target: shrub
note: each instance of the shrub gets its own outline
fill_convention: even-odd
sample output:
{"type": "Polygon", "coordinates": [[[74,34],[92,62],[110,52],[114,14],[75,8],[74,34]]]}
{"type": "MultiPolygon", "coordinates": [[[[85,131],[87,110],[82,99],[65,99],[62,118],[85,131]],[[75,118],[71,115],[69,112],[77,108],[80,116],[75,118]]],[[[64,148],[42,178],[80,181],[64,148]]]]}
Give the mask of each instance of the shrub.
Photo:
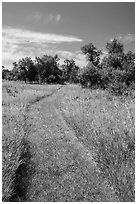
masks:
{"type": "Polygon", "coordinates": [[[54,75],[50,75],[48,78],[47,82],[50,83],[55,83],[56,81],[56,77],[54,75]]]}
{"type": "Polygon", "coordinates": [[[80,81],[82,85],[82,86],[89,87],[97,86],[101,86],[101,76],[98,68],[96,67],[91,63],[90,63],[84,68],[86,69],[82,70],[80,77],[80,81]]]}

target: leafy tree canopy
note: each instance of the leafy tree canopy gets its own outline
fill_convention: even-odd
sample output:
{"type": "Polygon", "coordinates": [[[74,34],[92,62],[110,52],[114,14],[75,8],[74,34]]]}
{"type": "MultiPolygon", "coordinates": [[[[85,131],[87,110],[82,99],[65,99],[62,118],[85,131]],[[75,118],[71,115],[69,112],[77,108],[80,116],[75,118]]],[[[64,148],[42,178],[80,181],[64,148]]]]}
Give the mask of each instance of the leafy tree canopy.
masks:
{"type": "Polygon", "coordinates": [[[123,44],[119,42],[118,41],[117,39],[113,39],[113,41],[109,42],[108,41],[106,47],[107,49],[109,54],[119,54],[123,53],[124,49],[123,44]]]}
{"type": "Polygon", "coordinates": [[[100,57],[102,53],[102,51],[97,49],[92,43],[90,43],[86,45],[81,48],[81,51],[84,52],[82,53],[86,55],[89,62],[93,63],[94,66],[97,66],[100,62],[100,57]]]}

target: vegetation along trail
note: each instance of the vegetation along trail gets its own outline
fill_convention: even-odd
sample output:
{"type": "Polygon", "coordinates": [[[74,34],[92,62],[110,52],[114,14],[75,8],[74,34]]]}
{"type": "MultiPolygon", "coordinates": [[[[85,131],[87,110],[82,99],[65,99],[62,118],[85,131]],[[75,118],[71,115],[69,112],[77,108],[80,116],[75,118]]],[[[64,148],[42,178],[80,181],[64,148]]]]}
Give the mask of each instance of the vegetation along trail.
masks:
{"type": "Polygon", "coordinates": [[[103,10],[102,3],[99,12],[99,7],[88,4],[80,4],[80,7],[72,5],[73,10],[66,6],[66,23],[62,23],[64,14],[54,15],[49,20],[44,8],[50,7],[50,12],[54,14],[57,9],[64,11],[65,7],[50,5],[46,3],[39,7],[39,11],[38,15],[33,12],[34,7],[30,6],[33,10],[29,10],[29,6],[17,8],[13,5],[13,10],[10,2],[9,11],[7,1],[4,9],[3,42],[2,83],[2,202],[36,202],[41,201],[48,202],[53,201],[63,202],[67,201],[80,202],[107,202],[135,202],[135,55],[134,10],[135,4],[119,5],[112,5],[113,12],[109,12],[110,16],[106,16],[111,26],[104,19],[104,15],[108,9],[110,10],[110,5],[103,10]],[[48,36],[43,30],[43,19],[47,20],[46,32],[48,33],[48,26],[52,31],[52,25],[55,29],[54,35],[48,36]],[[23,21],[25,12],[29,14],[34,14],[33,18],[29,16],[29,21],[23,21]],[[104,21],[101,23],[94,23],[95,29],[94,30],[92,20],[98,21],[100,18],[104,21]],[[102,30],[96,34],[97,26],[96,24],[101,25],[102,30]],[[119,36],[117,28],[126,28],[126,33],[122,29],[119,36]],[[84,5],[86,5],[85,9],[87,15],[81,15],[81,10],[83,13],[84,5]],[[71,36],[63,36],[64,31],[67,33],[67,28],[71,36]],[[13,27],[13,23],[17,23],[16,18],[20,27],[13,27]],[[74,12],[75,20],[73,21],[69,16],[74,20],[73,15],[70,16],[71,10],[74,12]],[[39,26],[39,32],[34,32],[35,26],[39,26]],[[87,28],[81,29],[82,21],[87,28]],[[59,31],[63,33],[57,34],[57,26],[54,24],[57,23],[59,31]],[[84,30],[89,31],[89,37],[87,32],[84,38],[84,30]],[[109,38],[103,36],[104,31],[109,38]],[[119,22],[115,17],[116,12],[120,14],[116,16],[119,22]],[[27,22],[27,31],[24,27],[27,22]],[[17,16],[15,9],[19,11],[17,16]],[[92,31],[95,31],[90,39],[92,31]],[[98,12],[91,12],[92,9],[98,12]],[[113,36],[108,36],[109,32],[113,36]],[[96,18],[93,14],[97,14],[96,18]]]}
{"type": "MultiPolygon", "coordinates": [[[[32,145],[32,153],[33,172],[30,178],[29,187],[26,194],[25,199],[28,201],[38,202],[39,201],[58,201],[62,202],[69,201],[69,202],[73,201],[118,201],[113,189],[109,185],[106,179],[102,177],[100,172],[96,165],[96,163],[92,157],[93,151],[87,149],[85,145],[77,138],[76,133],[66,121],[59,107],[60,101],[63,91],[65,92],[68,90],[64,86],[58,88],[58,90],[42,99],[31,105],[28,109],[29,121],[32,125],[28,138],[29,141],[32,145]]],[[[80,89],[77,85],[75,89],[80,89]]]]}

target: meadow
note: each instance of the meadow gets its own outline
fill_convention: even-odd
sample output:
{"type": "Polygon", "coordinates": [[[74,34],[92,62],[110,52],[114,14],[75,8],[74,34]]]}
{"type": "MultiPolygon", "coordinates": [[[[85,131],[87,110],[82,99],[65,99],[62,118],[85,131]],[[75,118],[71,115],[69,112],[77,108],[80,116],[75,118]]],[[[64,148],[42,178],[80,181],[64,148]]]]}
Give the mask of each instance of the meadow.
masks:
{"type": "MultiPolygon", "coordinates": [[[[121,202],[123,201],[128,202],[135,201],[135,117],[134,113],[135,109],[135,102],[134,98],[128,97],[122,97],[114,96],[106,90],[101,90],[97,89],[93,90],[88,89],[84,89],[77,85],[64,85],[58,93],[55,105],[61,112],[68,125],[74,130],[78,140],[84,144],[88,150],[92,152],[95,160],[104,177],[108,179],[109,183],[113,187],[121,202]]],[[[18,175],[18,170],[23,163],[27,162],[26,155],[28,155],[31,144],[26,142],[31,126],[27,113],[30,105],[51,94],[57,89],[58,85],[44,85],[26,84],[19,82],[15,82],[3,81],[2,84],[3,89],[2,92],[2,121],[3,129],[2,127],[3,134],[2,138],[3,158],[3,164],[2,168],[3,172],[3,201],[13,201],[14,196],[17,183],[16,179],[18,175]]]]}
{"type": "Polygon", "coordinates": [[[97,163],[100,170],[105,178],[107,178],[111,186],[113,187],[121,202],[129,202],[134,201],[135,197],[135,130],[135,119],[134,110],[135,108],[134,103],[134,99],[130,97],[121,97],[115,96],[110,93],[106,90],[102,90],[96,89],[95,90],[78,88],[77,86],[70,86],[62,91],[62,100],[58,106],[61,110],[64,117],[68,124],[72,127],[76,134],[78,138],[87,148],[93,152],[94,158],[97,163]]]}
{"type": "MultiPolygon", "coordinates": [[[[22,174],[19,169],[21,169],[22,165],[27,162],[29,153],[30,145],[27,139],[31,126],[27,113],[30,105],[38,101],[47,95],[49,95],[55,90],[57,86],[46,86],[36,85],[26,84],[18,82],[3,81],[2,84],[2,184],[3,182],[2,191],[2,197],[3,201],[12,201],[16,195],[16,191],[18,187],[18,182],[21,182],[20,174],[22,174]]],[[[24,168],[27,166],[25,164],[24,168]]]]}

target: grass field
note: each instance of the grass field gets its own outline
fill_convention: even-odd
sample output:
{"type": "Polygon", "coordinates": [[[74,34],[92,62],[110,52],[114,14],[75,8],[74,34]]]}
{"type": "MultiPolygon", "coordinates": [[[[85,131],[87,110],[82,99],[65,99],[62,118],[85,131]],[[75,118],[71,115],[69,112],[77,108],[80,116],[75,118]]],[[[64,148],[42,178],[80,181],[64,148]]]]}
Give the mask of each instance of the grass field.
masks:
{"type": "Polygon", "coordinates": [[[127,202],[134,201],[135,197],[135,191],[134,193],[135,183],[135,165],[134,161],[135,157],[135,129],[134,124],[135,120],[134,111],[134,99],[128,98],[124,98],[116,97],[112,95],[106,91],[96,90],[92,90],[77,88],[77,86],[71,86],[63,90],[62,97],[60,96],[62,100],[58,106],[62,111],[64,117],[69,125],[74,129],[79,140],[83,142],[87,148],[94,152],[94,158],[97,162],[99,167],[101,170],[103,175],[108,178],[110,184],[115,190],[120,200],[127,202]]]}
{"type": "Polygon", "coordinates": [[[3,163],[2,167],[3,183],[3,201],[8,201],[12,200],[16,193],[15,191],[17,183],[16,181],[18,170],[22,164],[26,161],[26,154],[28,154],[28,145],[27,139],[31,125],[29,122],[27,113],[29,106],[33,103],[50,94],[56,90],[57,86],[45,86],[25,84],[23,83],[3,81],[2,86],[2,133],[3,131],[2,140],[2,148],[3,152],[2,153],[3,163]]]}
{"type": "MultiPolygon", "coordinates": [[[[78,140],[84,144],[89,150],[93,152],[94,158],[104,177],[106,177],[117,194],[120,201],[135,201],[135,196],[134,188],[135,184],[135,165],[134,161],[135,143],[135,120],[134,111],[135,107],[133,98],[124,98],[116,97],[107,92],[108,91],[83,89],[75,85],[65,85],[58,93],[55,106],[60,110],[68,125],[74,130],[78,140]]],[[[29,135],[29,131],[31,127],[27,113],[30,105],[38,101],[46,96],[50,96],[58,87],[57,85],[33,85],[16,82],[3,81],[2,113],[3,115],[3,160],[3,201],[11,201],[14,196],[15,192],[16,178],[19,167],[26,161],[26,154],[28,154],[29,144],[26,142],[29,135]]]]}

